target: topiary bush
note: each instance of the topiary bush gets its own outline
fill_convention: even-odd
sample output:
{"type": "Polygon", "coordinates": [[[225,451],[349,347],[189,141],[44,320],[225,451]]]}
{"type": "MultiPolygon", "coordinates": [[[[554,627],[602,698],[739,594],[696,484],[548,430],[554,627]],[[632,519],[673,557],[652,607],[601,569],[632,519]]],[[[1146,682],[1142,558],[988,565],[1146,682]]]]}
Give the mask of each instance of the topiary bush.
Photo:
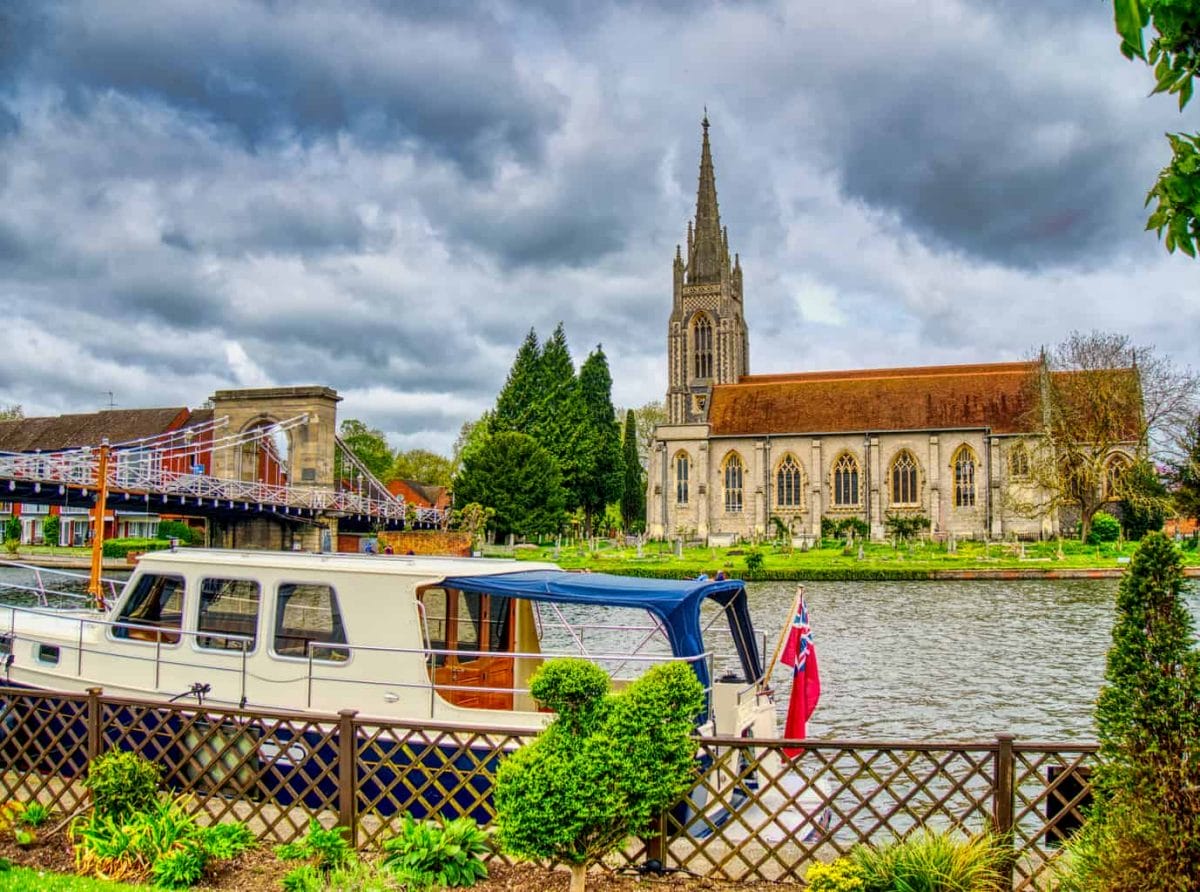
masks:
{"type": "Polygon", "coordinates": [[[704,691],[692,669],[678,661],[656,666],[617,695],[608,694],[608,677],[595,665],[576,658],[548,661],[531,680],[530,691],[537,700],[558,710],[559,715],[539,737],[503,761],[497,772],[495,798],[500,846],[516,857],[565,863],[571,869],[571,892],[583,892],[587,868],[634,834],[647,830],[655,817],[687,792],[695,778],[694,720],[704,707],[704,691]]]}
{"type": "Polygon", "coordinates": [[[1121,533],[1120,522],[1110,514],[1100,511],[1093,516],[1087,542],[1092,545],[1117,541],[1121,533]]]}

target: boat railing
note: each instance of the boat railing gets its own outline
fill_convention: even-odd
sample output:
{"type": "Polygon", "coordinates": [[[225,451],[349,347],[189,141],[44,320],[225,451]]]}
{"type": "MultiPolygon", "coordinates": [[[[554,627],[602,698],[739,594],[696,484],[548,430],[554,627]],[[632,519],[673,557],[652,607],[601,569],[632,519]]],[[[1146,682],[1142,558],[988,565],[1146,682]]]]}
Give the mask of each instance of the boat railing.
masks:
{"type": "MultiPolygon", "coordinates": [[[[73,592],[50,587],[57,580],[69,580],[86,585],[90,580],[88,575],[61,569],[41,567],[17,561],[2,559],[0,563],[0,567],[28,572],[33,576],[33,585],[11,582],[0,582],[0,593],[7,591],[20,592],[33,597],[41,607],[49,607],[51,596],[68,600],[76,600],[90,603],[94,600],[91,595],[84,592],[73,592]]],[[[101,577],[101,582],[108,594],[104,601],[109,604],[114,603],[119,586],[124,586],[124,581],[101,577]]],[[[9,606],[0,602],[0,606],[9,606]]]]}

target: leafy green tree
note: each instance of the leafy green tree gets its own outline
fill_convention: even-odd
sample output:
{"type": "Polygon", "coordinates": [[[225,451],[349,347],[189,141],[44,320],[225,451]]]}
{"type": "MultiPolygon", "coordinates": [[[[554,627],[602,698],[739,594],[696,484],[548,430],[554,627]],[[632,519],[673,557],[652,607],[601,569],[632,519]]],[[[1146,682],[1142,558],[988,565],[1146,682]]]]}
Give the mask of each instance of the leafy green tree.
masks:
{"type": "Polygon", "coordinates": [[[525,432],[536,439],[554,458],[558,465],[567,495],[566,507],[569,511],[583,505],[585,480],[589,463],[590,444],[588,436],[579,436],[588,423],[587,409],[583,401],[561,321],[544,345],[541,358],[541,398],[531,407],[525,432]]]}
{"type": "MultiPolygon", "coordinates": [[[[1177,94],[1181,112],[1192,98],[1195,78],[1200,71],[1200,0],[1114,0],[1116,28],[1122,40],[1121,51],[1128,59],[1140,59],[1153,67],[1156,83],[1153,93],[1177,94]],[[1145,38],[1146,30],[1153,32],[1147,49],[1145,38]]],[[[1157,181],[1147,196],[1147,203],[1158,202],[1145,227],[1156,230],[1170,253],[1177,248],[1194,258],[1200,242],[1200,134],[1166,134],[1174,154],[1171,163],[1161,171],[1157,181]]]]}
{"type": "Polygon", "coordinates": [[[1189,426],[1182,439],[1181,456],[1171,465],[1171,478],[1174,489],[1174,504],[1176,512],[1183,517],[1200,519],[1200,417],[1196,417],[1189,426]]]}
{"type": "Polygon", "coordinates": [[[585,512],[585,525],[590,534],[594,519],[603,516],[606,506],[621,499],[625,483],[620,429],[611,398],[612,381],[606,357],[601,347],[597,346],[581,366],[578,379],[579,395],[585,409],[585,426],[578,433],[578,438],[585,446],[579,484],[579,501],[585,512]]]}
{"type": "Polygon", "coordinates": [[[1105,672],[1106,683],[1097,701],[1096,718],[1100,744],[1100,761],[1094,776],[1096,801],[1085,841],[1090,845],[1091,888],[1100,891],[1183,892],[1200,884],[1200,653],[1197,649],[1193,621],[1181,595],[1183,580],[1181,555],[1161,532],[1145,536],[1118,588],[1116,619],[1105,672]]]}
{"type": "Polygon", "coordinates": [[[451,460],[430,450],[420,449],[397,452],[385,480],[403,479],[436,486],[449,486],[453,476],[453,465],[451,460]]]}
{"type": "Polygon", "coordinates": [[[44,543],[48,546],[54,547],[58,546],[60,538],[61,521],[57,515],[50,515],[43,521],[42,534],[44,543]]]}
{"type": "Polygon", "coordinates": [[[4,542],[6,549],[9,553],[16,553],[19,548],[22,531],[22,526],[20,518],[16,516],[9,517],[4,525],[4,542]]]}
{"type": "Polygon", "coordinates": [[[22,406],[18,404],[0,407],[0,421],[20,420],[24,418],[22,406]]]}
{"type": "MultiPolygon", "coordinates": [[[[350,452],[377,478],[381,480],[385,479],[394,459],[392,452],[382,431],[369,427],[358,419],[345,419],[340,426],[340,438],[350,452]]],[[[335,460],[337,478],[341,479],[351,473],[348,463],[341,461],[340,453],[335,460]]]]}
{"type": "Polygon", "coordinates": [[[636,415],[633,409],[626,412],[622,444],[624,475],[624,491],[621,498],[621,514],[625,531],[640,530],[645,523],[645,472],[639,456],[639,434],[636,415]]]}
{"type": "Polygon", "coordinates": [[[694,720],[704,706],[704,692],[692,669],[679,662],[656,666],[618,695],[608,694],[609,678],[599,667],[582,660],[567,658],[548,661],[529,683],[532,696],[558,715],[539,737],[503,761],[498,769],[495,799],[498,816],[498,835],[502,849],[518,857],[563,863],[571,867],[571,892],[585,890],[587,868],[624,843],[630,835],[646,831],[656,816],[688,791],[695,778],[694,720]]]}
{"type": "Polygon", "coordinates": [[[1125,494],[1119,504],[1122,525],[1125,537],[1132,541],[1140,540],[1146,533],[1162,529],[1166,515],[1166,508],[1170,501],[1170,493],[1151,462],[1142,458],[1129,469],[1125,483],[1125,494]]]}
{"type": "Polygon", "coordinates": [[[542,410],[541,404],[546,395],[543,386],[543,361],[536,332],[531,328],[517,353],[507,379],[497,398],[495,409],[490,420],[491,432],[511,431],[529,432],[529,425],[542,410]]]}
{"type": "Polygon", "coordinates": [[[511,533],[523,536],[557,532],[563,522],[565,495],[561,475],[552,455],[531,437],[520,432],[502,432],[491,436],[475,451],[468,453],[454,482],[455,499],[460,503],[476,502],[495,511],[490,525],[500,535],[511,533]]]}
{"type": "Polygon", "coordinates": [[[464,422],[453,445],[451,461],[452,467],[452,476],[457,475],[465,455],[476,450],[485,442],[491,431],[492,410],[487,410],[477,420],[464,422]]]}

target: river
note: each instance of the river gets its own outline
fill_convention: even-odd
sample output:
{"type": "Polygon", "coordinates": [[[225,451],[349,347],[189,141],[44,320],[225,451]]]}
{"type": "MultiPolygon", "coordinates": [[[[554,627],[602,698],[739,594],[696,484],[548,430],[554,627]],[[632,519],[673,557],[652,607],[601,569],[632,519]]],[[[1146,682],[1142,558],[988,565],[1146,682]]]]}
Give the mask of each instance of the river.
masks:
{"type": "MultiPolygon", "coordinates": [[[[1094,740],[1092,706],[1102,682],[1118,580],[1059,580],[895,582],[816,582],[805,585],[822,685],[822,697],[808,729],[810,736],[828,738],[976,740],[1007,731],[1024,740],[1094,740]]],[[[781,625],[787,621],[795,590],[794,583],[750,583],[751,610],[757,626],[768,631],[767,659],[781,625]]],[[[1185,589],[1187,604],[1200,627],[1200,581],[1190,580],[1185,589]]],[[[779,666],[774,676],[782,712],[790,689],[789,668],[779,666]]],[[[0,567],[0,583],[26,582],[30,574],[0,567]]]]}

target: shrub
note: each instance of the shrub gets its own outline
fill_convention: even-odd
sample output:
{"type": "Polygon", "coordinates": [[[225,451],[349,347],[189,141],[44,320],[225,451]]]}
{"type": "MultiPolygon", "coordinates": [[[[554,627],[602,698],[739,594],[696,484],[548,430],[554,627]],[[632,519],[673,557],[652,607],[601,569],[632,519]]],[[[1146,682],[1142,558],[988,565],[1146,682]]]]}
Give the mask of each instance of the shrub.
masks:
{"type": "Polygon", "coordinates": [[[35,802],[26,804],[17,821],[23,825],[35,829],[43,825],[50,817],[51,811],[48,807],[40,803],[35,802]]]}
{"type": "Polygon", "coordinates": [[[168,540],[175,537],[183,545],[194,545],[198,534],[186,522],[165,520],[159,522],[157,534],[158,540],[168,540]]]}
{"type": "Polygon", "coordinates": [[[1200,877],[1200,650],[1196,649],[1193,620],[1181,596],[1183,580],[1181,555],[1162,533],[1147,533],[1121,581],[1117,598],[1117,613],[1105,673],[1106,683],[1097,701],[1096,718],[1101,756],[1094,777],[1096,799],[1086,839],[1078,845],[1091,848],[1083,857],[1092,889],[1176,892],[1200,877]]]}
{"type": "Polygon", "coordinates": [[[760,572],[763,568],[764,561],[764,557],[761,551],[756,548],[751,548],[746,551],[744,558],[747,572],[752,574],[760,572]]]}
{"type": "Polygon", "coordinates": [[[58,546],[60,538],[61,523],[58,515],[50,515],[44,519],[42,529],[42,535],[44,543],[48,546],[54,547],[58,546]]]}
{"type": "Polygon", "coordinates": [[[1097,544],[1117,541],[1121,533],[1121,526],[1119,521],[1110,514],[1101,511],[1096,513],[1092,519],[1090,530],[1087,540],[1088,544],[1097,544]]]}
{"type": "Polygon", "coordinates": [[[7,551],[14,554],[19,548],[22,531],[22,525],[19,517],[13,516],[8,519],[4,525],[4,543],[7,551]]]}
{"type": "Polygon", "coordinates": [[[300,840],[276,847],[276,855],[282,860],[295,860],[310,859],[318,870],[325,872],[347,865],[353,858],[353,851],[341,827],[323,828],[316,819],[312,818],[306,835],[300,840]]]}
{"type": "Polygon", "coordinates": [[[231,859],[256,846],[257,841],[252,831],[242,822],[229,822],[209,826],[201,830],[203,847],[214,859],[221,860],[231,859]]]}
{"type": "Polygon", "coordinates": [[[117,558],[126,557],[131,550],[141,552],[167,549],[169,544],[164,540],[141,538],[124,538],[122,539],[106,539],[103,544],[102,549],[104,557],[117,558]]]}
{"type": "Polygon", "coordinates": [[[119,823],[131,814],[151,808],[157,800],[157,788],[161,775],[161,767],[134,753],[118,750],[110,750],[93,761],[83,785],[92,793],[93,810],[96,815],[109,818],[119,823]]]}
{"type": "Polygon", "coordinates": [[[323,892],[325,885],[323,875],[312,865],[305,864],[294,868],[287,872],[281,880],[281,885],[285,892],[323,892]]]}
{"type": "Polygon", "coordinates": [[[842,857],[829,864],[815,863],[808,870],[805,877],[807,892],[866,892],[862,872],[852,860],[846,857],[842,857]]]}
{"type": "Polygon", "coordinates": [[[487,876],[487,868],[481,857],[487,852],[487,833],[467,816],[442,824],[432,821],[419,822],[406,814],[399,834],[383,843],[382,866],[396,873],[408,888],[428,889],[434,886],[466,887],[487,876]]]}
{"type": "Polygon", "coordinates": [[[902,541],[906,541],[929,529],[931,524],[930,519],[924,515],[916,514],[910,515],[889,513],[885,519],[885,525],[889,534],[902,541]]]}
{"type": "Polygon", "coordinates": [[[864,892],[890,892],[894,889],[933,892],[992,892],[1000,887],[1002,877],[1001,868],[1008,853],[987,833],[963,839],[949,834],[924,831],[879,848],[856,846],[848,856],[862,878],[864,892]]]}
{"type": "Polygon", "coordinates": [[[531,693],[541,701],[542,673],[554,679],[550,692],[564,709],[539,737],[504,760],[497,771],[495,795],[500,845],[516,857],[563,862],[571,868],[573,892],[584,889],[587,867],[624,842],[628,835],[646,830],[655,816],[685,793],[695,777],[693,725],[704,704],[704,691],[691,668],[677,662],[656,666],[617,695],[607,694],[596,683],[598,668],[580,660],[568,659],[548,661],[531,681],[531,693]],[[565,681],[582,696],[561,697],[565,681]]]}

